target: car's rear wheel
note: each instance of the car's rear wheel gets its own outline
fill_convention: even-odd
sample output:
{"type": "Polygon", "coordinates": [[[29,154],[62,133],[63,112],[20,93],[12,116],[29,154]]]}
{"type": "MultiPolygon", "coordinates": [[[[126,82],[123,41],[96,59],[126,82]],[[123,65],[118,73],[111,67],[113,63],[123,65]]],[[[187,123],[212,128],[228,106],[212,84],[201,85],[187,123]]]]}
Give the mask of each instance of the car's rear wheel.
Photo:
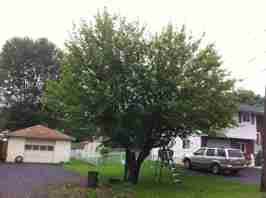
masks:
{"type": "Polygon", "coordinates": [[[217,164],[213,164],[211,167],[211,172],[214,174],[219,174],[220,172],[220,166],[217,164]]]}
{"type": "Polygon", "coordinates": [[[192,165],[191,167],[191,161],[189,159],[185,159],[184,162],[184,167],[187,169],[191,169],[192,165]]]}

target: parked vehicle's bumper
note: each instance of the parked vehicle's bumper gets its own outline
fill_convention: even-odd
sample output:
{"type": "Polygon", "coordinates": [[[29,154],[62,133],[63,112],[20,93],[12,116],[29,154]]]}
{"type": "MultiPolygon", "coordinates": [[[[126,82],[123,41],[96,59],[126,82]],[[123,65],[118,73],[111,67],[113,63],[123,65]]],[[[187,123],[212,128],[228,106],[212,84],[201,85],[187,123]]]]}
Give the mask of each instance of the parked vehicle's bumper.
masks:
{"type": "Polygon", "coordinates": [[[239,170],[243,169],[247,167],[247,165],[222,165],[221,168],[225,170],[239,170]]]}

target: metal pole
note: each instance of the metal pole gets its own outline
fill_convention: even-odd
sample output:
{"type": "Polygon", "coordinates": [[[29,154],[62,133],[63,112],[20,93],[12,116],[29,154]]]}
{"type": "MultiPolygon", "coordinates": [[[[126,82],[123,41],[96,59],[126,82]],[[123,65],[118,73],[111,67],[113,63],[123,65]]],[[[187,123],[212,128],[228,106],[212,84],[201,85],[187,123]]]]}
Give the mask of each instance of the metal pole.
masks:
{"type": "Polygon", "coordinates": [[[261,189],[260,189],[262,192],[266,192],[266,172],[265,174],[266,169],[264,168],[266,168],[264,164],[266,163],[266,115],[265,117],[266,111],[266,86],[265,88],[264,105],[263,122],[263,129],[261,130],[262,140],[262,144],[263,160],[263,164],[261,179],[261,189]]]}

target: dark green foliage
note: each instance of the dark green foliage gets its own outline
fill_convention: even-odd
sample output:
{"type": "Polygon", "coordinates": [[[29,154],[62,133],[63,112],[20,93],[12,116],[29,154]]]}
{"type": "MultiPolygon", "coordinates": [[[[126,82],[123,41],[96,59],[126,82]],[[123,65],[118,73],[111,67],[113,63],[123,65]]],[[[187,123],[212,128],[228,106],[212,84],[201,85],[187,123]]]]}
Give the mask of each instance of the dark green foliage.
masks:
{"type": "Polygon", "coordinates": [[[29,38],[12,38],[5,43],[0,54],[0,69],[2,74],[0,80],[1,86],[3,93],[3,101],[6,105],[5,112],[9,115],[6,127],[9,129],[15,129],[30,126],[34,124],[39,123],[43,120],[41,105],[41,99],[46,80],[50,79],[55,81],[58,77],[59,62],[60,52],[53,43],[44,38],[33,40],[29,38]]]}
{"type": "Polygon", "coordinates": [[[235,94],[238,99],[238,102],[241,103],[246,104],[259,106],[263,106],[264,100],[262,96],[258,95],[257,95],[251,90],[241,89],[237,89],[239,90],[236,90],[234,94],[235,94]]]}
{"type": "Polygon", "coordinates": [[[111,150],[107,147],[104,146],[100,148],[100,154],[103,156],[107,156],[110,152],[111,150]]]}

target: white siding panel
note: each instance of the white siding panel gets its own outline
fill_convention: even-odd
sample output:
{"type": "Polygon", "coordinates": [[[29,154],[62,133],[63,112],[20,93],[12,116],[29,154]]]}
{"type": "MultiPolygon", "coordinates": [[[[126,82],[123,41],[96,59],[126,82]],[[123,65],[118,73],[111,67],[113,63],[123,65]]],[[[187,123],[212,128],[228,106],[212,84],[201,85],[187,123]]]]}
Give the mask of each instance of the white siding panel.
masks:
{"type": "Polygon", "coordinates": [[[7,157],[7,162],[14,162],[16,157],[19,156],[24,156],[24,151],[25,139],[23,138],[16,138],[12,137],[14,138],[9,138],[8,142],[7,157]]]}
{"type": "Polygon", "coordinates": [[[57,163],[64,162],[68,162],[70,160],[71,148],[71,142],[69,141],[56,141],[54,157],[54,162],[57,163]]]}
{"type": "MultiPolygon", "coordinates": [[[[250,120],[250,122],[244,122],[238,123],[238,126],[233,128],[228,128],[224,130],[225,135],[228,137],[233,138],[250,139],[255,141],[256,139],[256,132],[257,134],[256,125],[256,119],[254,124],[252,124],[250,120]]],[[[238,117],[234,117],[235,120],[238,121],[238,117]]]]}

